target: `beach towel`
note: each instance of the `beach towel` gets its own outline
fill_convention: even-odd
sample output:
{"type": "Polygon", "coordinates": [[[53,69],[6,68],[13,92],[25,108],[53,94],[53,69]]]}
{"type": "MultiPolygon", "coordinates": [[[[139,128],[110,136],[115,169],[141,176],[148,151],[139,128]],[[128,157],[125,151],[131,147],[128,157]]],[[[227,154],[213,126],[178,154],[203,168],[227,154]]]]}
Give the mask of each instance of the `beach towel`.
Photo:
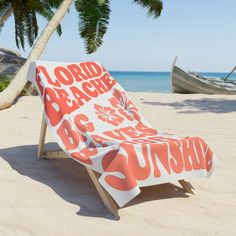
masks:
{"type": "Polygon", "coordinates": [[[64,152],[70,157],[85,166],[100,173],[99,182],[113,198],[117,203],[121,207],[140,193],[140,187],[160,184],[176,180],[186,179],[203,176],[208,177],[212,174],[216,163],[216,158],[212,151],[203,139],[199,137],[181,137],[165,132],[159,131],[150,124],[141,114],[126,92],[101,64],[94,61],[78,63],[36,61],[31,63],[27,77],[36,87],[44,105],[45,118],[48,126],[55,139],[64,152]]]}

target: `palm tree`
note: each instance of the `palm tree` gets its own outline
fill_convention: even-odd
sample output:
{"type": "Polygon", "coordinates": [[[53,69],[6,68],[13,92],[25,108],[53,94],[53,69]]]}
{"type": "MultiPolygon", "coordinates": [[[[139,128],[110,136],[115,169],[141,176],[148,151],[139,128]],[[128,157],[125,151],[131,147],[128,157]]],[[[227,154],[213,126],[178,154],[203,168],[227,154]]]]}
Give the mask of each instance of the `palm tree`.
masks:
{"type": "MultiPolygon", "coordinates": [[[[109,22],[110,12],[110,0],[74,0],[75,7],[79,14],[79,28],[80,36],[85,40],[85,46],[87,53],[92,53],[96,51],[98,47],[102,44],[102,40],[105,33],[106,33],[109,22]]],[[[52,35],[58,27],[60,23],[72,4],[73,0],[63,0],[54,15],[48,23],[36,41],[33,47],[25,64],[20,69],[15,77],[10,84],[4,91],[0,93],[0,110],[9,107],[13,103],[15,99],[22,91],[26,84],[26,75],[29,64],[34,60],[38,59],[42,53],[46,46],[48,41],[52,35]]],[[[162,0],[134,0],[133,2],[140,5],[148,10],[148,14],[156,18],[160,16],[163,6],[162,0]]],[[[21,37],[19,42],[22,42],[21,37]]],[[[49,2],[54,2],[52,0],[49,2]]],[[[43,1],[48,2],[50,1],[43,1]]],[[[1,4],[0,7],[1,10],[1,4]]]]}
{"type": "MultiPolygon", "coordinates": [[[[0,30],[4,26],[5,22],[9,19],[12,14],[14,15],[15,25],[15,36],[16,44],[18,48],[22,47],[24,50],[25,44],[25,37],[27,40],[29,45],[32,46],[35,40],[38,35],[37,15],[40,15],[48,21],[50,21],[54,14],[53,9],[57,9],[61,4],[62,0],[46,0],[48,1],[42,0],[1,0],[0,5],[0,30]]],[[[60,24],[57,28],[58,35],[61,35],[61,27],[60,24]]]]}

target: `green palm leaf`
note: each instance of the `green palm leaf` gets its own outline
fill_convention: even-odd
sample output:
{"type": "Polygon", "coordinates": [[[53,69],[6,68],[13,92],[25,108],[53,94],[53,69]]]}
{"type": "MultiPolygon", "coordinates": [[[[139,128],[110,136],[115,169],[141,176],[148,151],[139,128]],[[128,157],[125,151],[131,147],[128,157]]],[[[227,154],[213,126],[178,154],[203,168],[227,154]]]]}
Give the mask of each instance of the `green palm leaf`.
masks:
{"type": "Polygon", "coordinates": [[[143,7],[148,9],[148,14],[149,16],[153,16],[155,18],[159,17],[162,11],[163,7],[163,2],[160,0],[134,0],[134,3],[141,5],[143,7]]]}
{"type": "Polygon", "coordinates": [[[11,3],[8,1],[0,1],[0,18],[4,17],[3,16],[10,7],[11,7],[11,3]]]}
{"type": "Polygon", "coordinates": [[[76,0],[75,2],[75,6],[77,10],[79,13],[79,29],[80,35],[85,41],[85,46],[87,53],[92,53],[96,51],[99,46],[101,46],[103,39],[104,34],[106,33],[109,22],[110,10],[109,0],[76,0]]]}
{"type": "MultiPolygon", "coordinates": [[[[11,1],[4,0],[0,0],[0,19],[6,13],[9,8],[12,8],[13,12],[14,19],[15,25],[15,39],[17,47],[24,49],[25,45],[26,38],[29,45],[32,46],[34,42],[38,35],[38,30],[37,15],[41,16],[49,22],[54,14],[54,10],[58,8],[63,0],[9,0],[11,1]]],[[[62,32],[60,24],[57,29],[57,31],[60,37],[62,32]]],[[[0,25],[0,31],[3,26],[3,24],[0,25]]]]}

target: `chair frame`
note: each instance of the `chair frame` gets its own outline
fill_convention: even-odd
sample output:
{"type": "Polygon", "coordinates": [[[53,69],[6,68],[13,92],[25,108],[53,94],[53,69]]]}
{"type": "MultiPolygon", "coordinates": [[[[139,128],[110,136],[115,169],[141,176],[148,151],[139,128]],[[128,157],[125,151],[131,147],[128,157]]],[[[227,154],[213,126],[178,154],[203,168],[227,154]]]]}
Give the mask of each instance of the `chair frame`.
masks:
{"type": "MultiPolygon", "coordinates": [[[[100,176],[101,175],[97,172],[86,167],[85,167],[101,198],[108,211],[112,214],[118,216],[118,211],[119,207],[118,206],[107,191],[102,187],[98,180],[100,176]]],[[[47,130],[47,125],[45,119],[43,114],[40,132],[39,142],[37,154],[38,158],[46,159],[55,158],[69,158],[65,153],[65,152],[60,149],[58,150],[54,150],[46,151],[45,148],[45,142],[47,130]]],[[[183,179],[178,181],[182,187],[186,192],[193,194],[195,194],[194,188],[193,187],[190,182],[187,181],[183,179]]]]}

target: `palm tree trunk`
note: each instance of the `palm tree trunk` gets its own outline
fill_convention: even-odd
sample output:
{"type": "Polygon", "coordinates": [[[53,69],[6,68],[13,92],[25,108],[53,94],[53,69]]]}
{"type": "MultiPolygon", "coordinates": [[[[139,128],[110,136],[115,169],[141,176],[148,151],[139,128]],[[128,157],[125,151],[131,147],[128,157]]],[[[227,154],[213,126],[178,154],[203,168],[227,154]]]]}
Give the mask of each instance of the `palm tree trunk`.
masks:
{"type": "Polygon", "coordinates": [[[4,24],[7,20],[8,20],[11,15],[12,15],[13,11],[12,7],[9,7],[9,8],[5,14],[1,17],[0,22],[0,29],[4,24]]]}
{"type": "Polygon", "coordinates": [[[48,41],[58,26],[69,9],[70,6],[73,0],[64,0],[50,21],[44,29],[34,45],[25,64],[22,66],[14,78],[6,89],[0,93],[0,109],[4,109],[10,107],[13,103],[18,95],[21,93],[25,86],[27,82],[26,77],[29,65],[31,62],[39,58],[46,46],[48,41]]]}

